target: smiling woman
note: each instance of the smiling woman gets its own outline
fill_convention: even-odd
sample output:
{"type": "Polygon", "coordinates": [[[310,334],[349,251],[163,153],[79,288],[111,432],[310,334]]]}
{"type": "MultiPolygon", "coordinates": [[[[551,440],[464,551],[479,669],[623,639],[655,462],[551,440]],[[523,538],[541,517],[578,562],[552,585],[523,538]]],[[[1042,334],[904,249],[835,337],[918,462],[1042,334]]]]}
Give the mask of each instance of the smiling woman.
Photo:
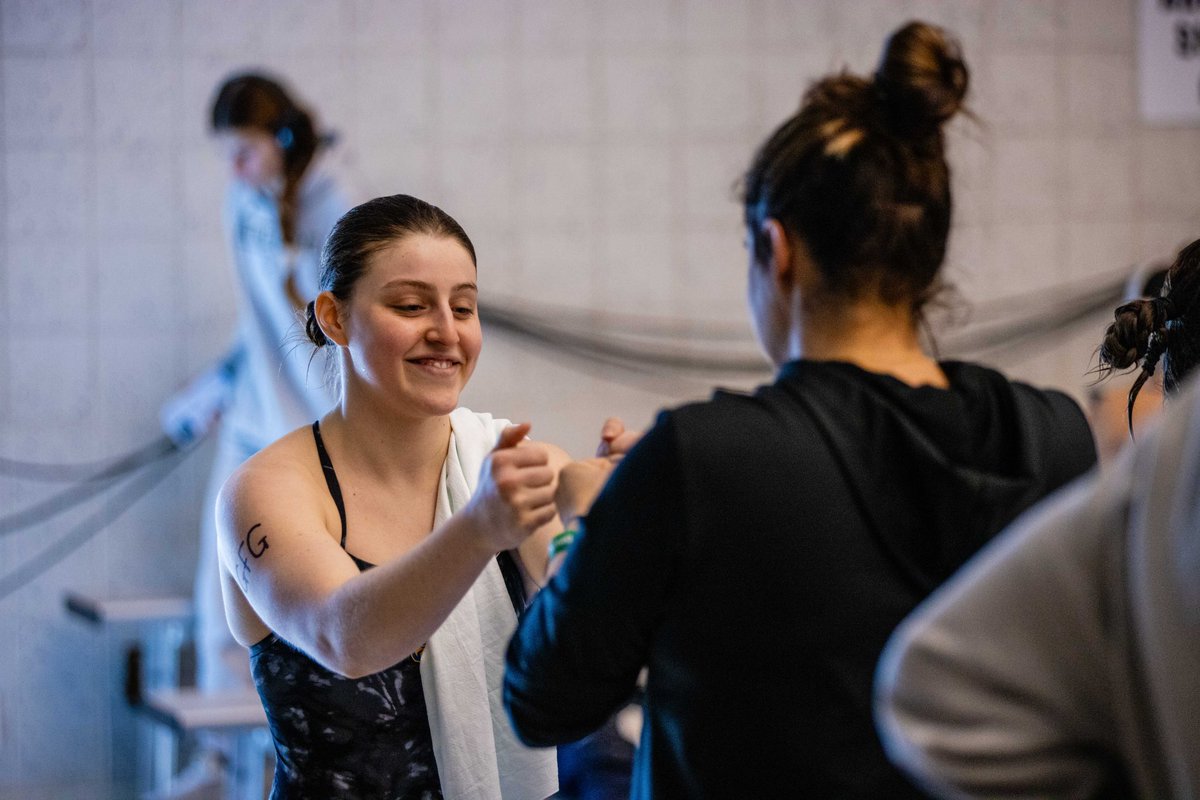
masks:
{"type": "Polygon", "coordinates": [[[308,306],[307,332],[318,348],[335,347],[341,375],[340,401],[325,417],[265,448],[232,476],[219,498],[220,544],[227,612],[235,637],[250,649],[251,669],[268,717],[278,756],[272,797],[547,797],[557,789],[553,751],[525,749],[500,720],[499,693],[503,648],[528,595],[543,580],[548,539],[560,529],[553,505],[556,469],[567,458],[560,450],[524,439],[529,428],[458,408],[459,395],[471,376],[481,349],[474,249],[464,230],[445,211],[402,194],[373,200],[349,211],[335,226],[324,249],[320,295],[308,306]]]}

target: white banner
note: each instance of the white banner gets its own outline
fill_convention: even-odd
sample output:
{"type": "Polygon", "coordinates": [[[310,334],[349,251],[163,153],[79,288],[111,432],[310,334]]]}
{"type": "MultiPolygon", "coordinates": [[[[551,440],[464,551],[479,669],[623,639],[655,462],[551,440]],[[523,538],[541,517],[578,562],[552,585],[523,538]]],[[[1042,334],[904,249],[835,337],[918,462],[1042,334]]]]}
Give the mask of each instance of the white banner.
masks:
{"type": "Polygon", "coordinates": [[[1200,0],[1139,0],[1139,31],[1138,36],[1139,92],[1141,115],[1146,122],[1165,124],[1200,124],[1200,0]]]}

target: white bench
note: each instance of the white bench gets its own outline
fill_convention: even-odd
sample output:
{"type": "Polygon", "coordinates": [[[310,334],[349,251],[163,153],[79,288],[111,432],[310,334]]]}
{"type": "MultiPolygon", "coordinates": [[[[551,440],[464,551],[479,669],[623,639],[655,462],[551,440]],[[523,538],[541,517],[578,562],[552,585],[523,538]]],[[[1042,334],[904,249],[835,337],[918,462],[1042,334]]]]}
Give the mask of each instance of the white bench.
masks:
{"type": "Polygon", "coordinates": [[[148,689],[143,693],[140,711],[177,736],[207,732],[227,734],[235,741],[229,768],[230,778],[227,796],[232,800],[261,800],[269,789],[268,759],[273,753],[273,744],[266,726],[267,720],[257,692],[249,690],[211,691],[184,688],[180,689],[148,689]]]}
{"type": "Polygon", "coordinates": [[[64,597],[65,609],[77,619],[100,628],[129,629],[138,655],[128,660],[124,695],[145,722],[138,731],[138,787],[140,791],[168,792],[176,775],[180,736],[208,731],[231,734],[236,744],[231,765],[230,798],[263,798],[263,766],[272,749],[265,714],[255,691],[206,692],[180,687],[180,649],[187,638],[193,617],[191,598],[172,596],[128,598],[97,598],[70,592],[64,597]]]}

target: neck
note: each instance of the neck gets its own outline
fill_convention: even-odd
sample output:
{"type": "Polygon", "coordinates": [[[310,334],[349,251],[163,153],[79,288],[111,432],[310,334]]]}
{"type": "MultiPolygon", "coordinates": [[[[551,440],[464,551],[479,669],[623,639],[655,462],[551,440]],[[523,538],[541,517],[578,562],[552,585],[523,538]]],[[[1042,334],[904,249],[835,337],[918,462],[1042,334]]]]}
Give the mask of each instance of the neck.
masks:
{"type": "Polygon", "coordinates": [[[948,383],[939,365],[923,349],[920,343],[915,317],[907,305],[889,305],[873,297],[851,301],[822,298],[808,304],[796,297],[795,303],[801,306],[793,319],[799,322],[792,327],[788,350],[789,359],[802,358],[818,361],[839,361],[853,364],[867,371],[890,375],[910,385],[932,385],[946,387],[948,383]]]}
{"type": "Polygon", "coordinates": [[[322,421],[322,433],[328,430],[332,438],[339,443],[338,449],[342,460],[383,479],[420,479],[439,474],[447,453],[451,428],[449,415],[398,415],[394,408],[384,407],[349,386],[343,389],[341,401],[322,421]]]}

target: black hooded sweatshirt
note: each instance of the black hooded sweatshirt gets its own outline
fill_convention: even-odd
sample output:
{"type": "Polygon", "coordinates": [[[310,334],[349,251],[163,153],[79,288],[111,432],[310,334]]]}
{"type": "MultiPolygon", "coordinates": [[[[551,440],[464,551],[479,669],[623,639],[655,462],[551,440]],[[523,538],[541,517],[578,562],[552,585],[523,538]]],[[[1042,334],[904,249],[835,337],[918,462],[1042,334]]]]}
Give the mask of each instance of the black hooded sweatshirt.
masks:
{"type": "Polygon", "coordinates": [[[975,364],[942,363],[951,388],[917,387],[843,363],[798,361],[783,366],[777,381],[750,396],[718,392],[712,400],[666,412],[618,467],[590,511],[563,568],[526,610],[508,652],[504,696],[514,727],[529,745],[571,742],[597,727],[630,695],[642,666],[648,667],[643,731],[635,765],[633,798],[897,798],[922,796],[887,762],[871,721],[872,681],[877,659],[890,633],[915,606],[1020,512],[1096,463],[1092,436],[1078,405],[1061,393],[1035,390],[975,364]]]}

